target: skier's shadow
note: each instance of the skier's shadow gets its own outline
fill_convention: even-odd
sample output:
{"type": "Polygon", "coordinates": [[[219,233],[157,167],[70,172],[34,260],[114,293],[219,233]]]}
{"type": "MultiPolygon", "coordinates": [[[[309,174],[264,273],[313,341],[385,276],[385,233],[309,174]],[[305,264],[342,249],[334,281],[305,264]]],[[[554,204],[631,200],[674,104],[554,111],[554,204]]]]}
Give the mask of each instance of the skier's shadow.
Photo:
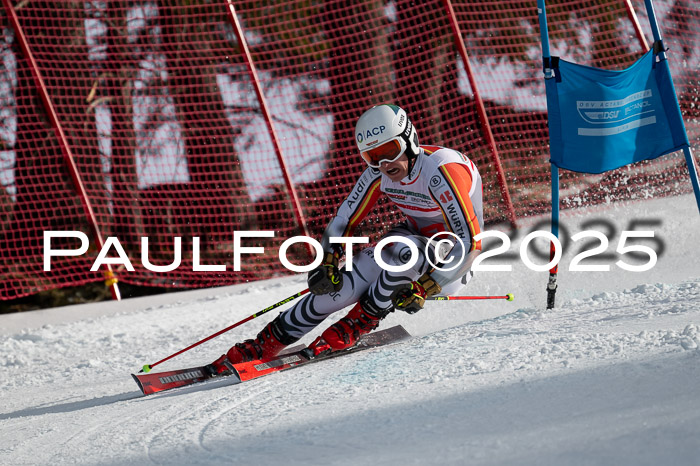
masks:
{"type": "MultiPolygon", "coordinates": [[[[13,419],[22,417],[41,416],[46,414],[67,413],[100,406],[104,406],[124,401],[143,399],[144,395],[139,391],[131,392],[101,397],[88,400],[82,400],[47,406],[46,405],[24,409],[9,413],[0,413],[0,420],[13,419]]],[[[226,378],[219,380],[207,381],[203,383],[179,388],[162,394],[157,394],[158,398],[179,396],[194,392],[213,389],[231,385],[231,381],[226,378]]]]}
{"type": "Polygon", "coordinates": [[[13,419],[22,417],[37,416],[41,416],[47,414],[75,412],[85,409],[99,406],[103,406],[123,401],[139,398],[143,396],[140,392],[130,392],[116,395],[105,396],[88,400],[82,400],[59,404],[29,408],[24,409],[9,413],[0,414],[0,420],[13,419]]]}

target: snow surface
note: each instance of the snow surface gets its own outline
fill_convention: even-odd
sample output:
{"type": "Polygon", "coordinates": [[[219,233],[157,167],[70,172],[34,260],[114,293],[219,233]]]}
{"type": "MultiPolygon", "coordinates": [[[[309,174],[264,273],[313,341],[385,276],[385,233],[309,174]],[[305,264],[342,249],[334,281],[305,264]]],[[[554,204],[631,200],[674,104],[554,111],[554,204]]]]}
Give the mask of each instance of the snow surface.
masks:
{"type": "MultiPolygon", "coordinates": [[[[613,264],[620,257],[608,259],[610,272],[568,272],[573,250],[566,253],[560,267],[557,308],[544,311],[546,273],[531,272],[519,259],[511,261],[514,271],[477,274],[465,295],[515,293],[516,301],[432,302],[419,314],[392,313],[382,327],[401,324],[415,337],[402,343],[280,373],[236,386],[223,379],[144,398],[129,374],[306,287],[302,276],[237,286],[0,316],[0,465],[111,464],[383,465],[542,464],[563,465],[594,464],[619,465],[700,464],[700,215],[691,195],[561,214],[571,235],[592,218],[614,225],[617,231],[610,241],[612,251],[631,220],[659,222],[653,230],[665,249],[650,272],[628,273],[613,264]]],[[[236,341],[250,337],[276,315],[275,311],[157,367],[168,370],[210,362],[236,341]]],[[[510,251],[517,251],[519,240],[514,240],[510,251]]]]}

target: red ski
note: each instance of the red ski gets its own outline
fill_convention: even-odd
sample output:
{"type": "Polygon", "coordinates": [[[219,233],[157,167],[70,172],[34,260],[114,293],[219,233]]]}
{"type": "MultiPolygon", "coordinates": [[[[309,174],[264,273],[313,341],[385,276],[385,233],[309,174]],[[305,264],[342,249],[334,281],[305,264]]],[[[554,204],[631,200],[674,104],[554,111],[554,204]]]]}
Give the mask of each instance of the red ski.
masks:
{"type": "Polygon", "coordinates": [[[233,365],[233,372],[213,376],[208,373],[203,366],[157,373],[131,374],[143,393],[147,395],[162,391],[194,384],[210,379],[226,377],[233,384],[239,383],[291,368],[310,363],[324,360],[391,343],[409,338],[410,336],[402,326],[396,326],[391,328],[371,333],[362,337],[356,345],[346,350],[335,352],[309,359],[302,350],[298,351],[289,351],[278,356],[274,359],[265,361],[259,360],[233,365]]]}

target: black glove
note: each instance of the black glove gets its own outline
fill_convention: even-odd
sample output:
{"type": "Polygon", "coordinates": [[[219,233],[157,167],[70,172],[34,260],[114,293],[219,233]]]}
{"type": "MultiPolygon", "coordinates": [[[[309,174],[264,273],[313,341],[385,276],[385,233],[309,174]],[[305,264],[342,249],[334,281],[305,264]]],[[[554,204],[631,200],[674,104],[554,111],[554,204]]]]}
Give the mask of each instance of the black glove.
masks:
{"type": "Polygon", "coordinates": [[[340,254],[337,252],[327,252],[321,265],[309,273],[307,281],[310,292],[315,295],[322,295],[334,292],[338,292],[342,287],[342,274],[338,268],[340,254]]]}
{"type": "Polygon", "coordinates": [[[396,309],[401,310],[410,314],[414,314],[423,308],[426,298],[433,295],[440,293],[442,289],[432,278],[429,273],[425,273],[416,281],[406,284],[401,285],[394,290],[391,297],[394,305],[396,309]]]}

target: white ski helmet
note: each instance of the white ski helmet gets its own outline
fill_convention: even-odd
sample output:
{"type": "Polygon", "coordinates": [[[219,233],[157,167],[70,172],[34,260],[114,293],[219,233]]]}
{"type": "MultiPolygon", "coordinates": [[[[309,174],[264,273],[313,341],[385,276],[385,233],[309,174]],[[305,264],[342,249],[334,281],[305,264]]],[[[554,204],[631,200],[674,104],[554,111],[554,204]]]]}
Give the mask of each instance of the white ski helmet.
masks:
{"type": "Polygon", "coordinates": [[[397,159],[405,152],[411,164],[419,153],[419,145],[417,133],[406,113],[402,108],[391,104],[382,104],[367,110],[357,121],[355,131],[355,137],[358,148],[364,160],[373,168],[379,168],[381,161],[390,162],[397,159]]]}

